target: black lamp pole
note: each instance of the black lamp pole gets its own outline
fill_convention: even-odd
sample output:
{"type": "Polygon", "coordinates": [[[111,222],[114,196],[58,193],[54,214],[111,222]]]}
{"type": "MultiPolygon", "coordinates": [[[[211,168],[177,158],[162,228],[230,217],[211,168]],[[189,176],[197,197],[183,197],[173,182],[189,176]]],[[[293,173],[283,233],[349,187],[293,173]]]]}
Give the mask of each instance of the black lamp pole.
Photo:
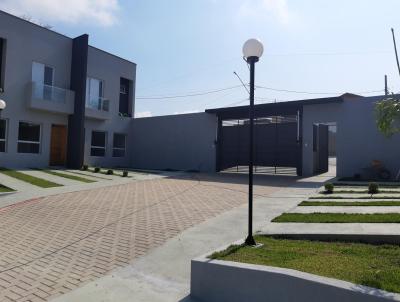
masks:
{"type": "Polygon", "coordinates": [[[249,192],[248,221],[248,235],[245,241],[245,245],[257,245],[253,237],[253,170],[254,138],[253,134],[254,120],[254,93],[255,71],[255,64],[260,58],[252,56],[254,57],[248,57],[247,61],[250,66],[250,96],[249,119],[249,187],[248,194],[249,192]]]}

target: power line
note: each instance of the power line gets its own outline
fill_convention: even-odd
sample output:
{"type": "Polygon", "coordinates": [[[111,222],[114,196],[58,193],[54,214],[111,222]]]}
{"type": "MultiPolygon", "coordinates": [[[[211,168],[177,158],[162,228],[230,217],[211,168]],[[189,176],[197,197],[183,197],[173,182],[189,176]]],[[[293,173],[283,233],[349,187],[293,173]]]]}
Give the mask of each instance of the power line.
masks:
{"type": "MultiPolygon", "coordinates": [[[[270,87],[262,86],[258,86],[257,84],[256,88],[264,89],[273,91],[282,92],[294,93],[301,94],[320,95],[332,95],[341,94],[344,92],[316,92],[302,91],[283,89],[279,89],[270,87]]],[[[375,90],[359,92],[355,92],[353,93],[360,94],[376,93],[384,91],[382,90],[384,89],[378,89],[380,90],[375,90]]]]}
{"type": "Polygon", "coordinates": [[[213,90],[205,91],[201,92],[197,92],[179,95],[156,96],[141,96],[135,98],[137,99],[153,100],[166,99],[170,99],[183,98],[201,96],[216,93],[228,90],[235,89],[239,87],[242,87],[242,85],[235,85],[237,86],[233,86],[225,88],[213,90]]]}

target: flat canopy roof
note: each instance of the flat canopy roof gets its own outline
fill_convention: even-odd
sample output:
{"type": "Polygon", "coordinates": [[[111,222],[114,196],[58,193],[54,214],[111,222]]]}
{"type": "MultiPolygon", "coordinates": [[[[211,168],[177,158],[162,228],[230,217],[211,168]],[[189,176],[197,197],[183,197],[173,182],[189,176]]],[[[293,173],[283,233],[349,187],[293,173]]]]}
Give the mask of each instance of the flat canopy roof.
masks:
{"type": "MultiPolygon", "coordinates": [[[[297,114],[297,111],[302,109],[303,105],[316,105],[323,104],[338,103],[343,102],[343,96],[338,97],[320,98],[292,101],[272,103],[260,104],[255,105],[254,108],[255,117],[274,115],[286,115],[297,114]]],[[[234,119],[248,117],[249,111],[249,105],[244,106],[228,107],[221,108],[209,109],[205,110],[206,113],[210,113],[218,115],[218,117],[226,119],[230,118],[234,119]]]]}

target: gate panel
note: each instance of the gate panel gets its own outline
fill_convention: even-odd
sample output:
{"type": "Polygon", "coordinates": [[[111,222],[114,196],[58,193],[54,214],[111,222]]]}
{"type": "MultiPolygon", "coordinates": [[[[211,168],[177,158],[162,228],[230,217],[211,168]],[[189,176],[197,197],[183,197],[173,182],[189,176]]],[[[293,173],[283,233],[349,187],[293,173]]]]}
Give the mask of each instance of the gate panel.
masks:
{"type": "MultiPolygon", "coordinates": [[[[268,167],[290,167],[297,168],[300,166],[301,154],[301,145],[298,141],[298,125],[296,117],[291,116],[289,117],[280,116],[278,117],[268,117],[259,119],[255,121],[254,130],[254,165],[268,167]]],[[[248,166],[249,160],[249,129],[248,120],[233,120],[229,121],[223,121],[221,126],[219,142],[220,154],[220,169],[223,170],[238,166],[248,166]]]]}

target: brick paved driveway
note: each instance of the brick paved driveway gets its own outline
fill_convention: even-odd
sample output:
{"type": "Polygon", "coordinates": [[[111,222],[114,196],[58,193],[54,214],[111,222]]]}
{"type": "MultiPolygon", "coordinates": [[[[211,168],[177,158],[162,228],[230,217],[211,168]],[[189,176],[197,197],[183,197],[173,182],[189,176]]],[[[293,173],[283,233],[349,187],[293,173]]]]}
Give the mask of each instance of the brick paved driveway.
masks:
{"type": "MultiPolygon", "coordinates": [[[[0,210],[0,301],[44,301],[69,291],[102,276],[119,267],[128,265],[132,260],[145,254],[150,250],[186,229],[246,202],[247,194],[244,176],[204,175],[194,175],[177,178],[168,178],[134,182],[129,184],[46,197],[21,203],[0,210]]],[[[256,186],[255,194],[267,195],[292,182],[291,178],[281,178],[267,177],[257,181],[264,186],[256,186]]]]}

